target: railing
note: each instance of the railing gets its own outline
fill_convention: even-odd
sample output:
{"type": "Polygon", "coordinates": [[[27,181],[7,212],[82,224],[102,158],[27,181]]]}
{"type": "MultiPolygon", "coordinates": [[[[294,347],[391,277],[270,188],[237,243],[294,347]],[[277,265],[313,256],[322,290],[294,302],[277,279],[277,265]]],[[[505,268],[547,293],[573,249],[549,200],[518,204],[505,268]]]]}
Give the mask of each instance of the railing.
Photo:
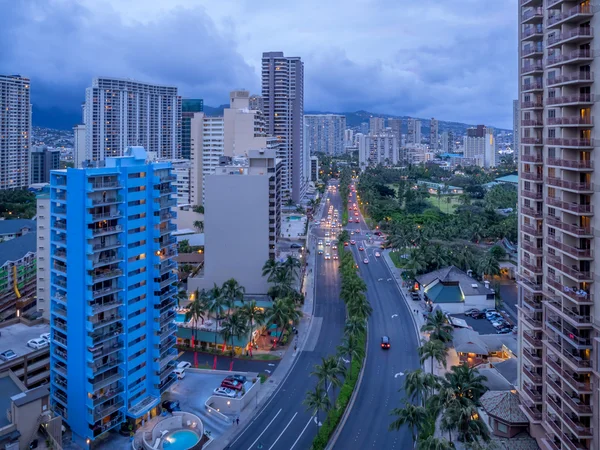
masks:
{"type": "Polygon", "coordinates": [[[577,72],[575,73],[559,75],[555,77],[547,79],[547,85],[551,86],[559,84],[572,82],[593,81],[593,73],[589,72],[577,72]]]}
{"type": "Polygon", "coordinates": [[[533,199],[540,200],[543,198],[543,193],[541,192],[536,192],[523,189],[522,191],[521,189],[521,195],[527,198],[533,199]]]}
{"type": "Polygon", "coordinates": [[[523,357],[528,360],[528,362],[534,366],[541,366],[542,364],[542,360],[541,356],[536,355],[527,349],[524,348],[522,354],[523,352],[523,357]]]}
{"type": "Polygon", "coordinates": [[[54,228],[66,230],[66,226],[67,226],[66,222],[56,221],[55,221],[53,225],[54,228]]]}
{"type": "Polygon", "coordinates": [[[533,8],[529,10],[524,12],[522,15],[522,21],[524,22],[533,19],[543,19],[544,14],[543,9],[544,8],[539,7],[537,8],[533,8]]]}
{"type": "Polygon", "coordinates": [[[553,299],[551,299],[546,302],[551,310],[552,309],[555,314],[559,314],[563,319],[569,320],[579,325],[592,326],[592,320],[591,316],[577,314],[577,312],[566,309],[568,308],[563,309],[561,302],[553,299]]]}
{"type": "Polygon", "coordinates": [[[522,39],[525,39],[535,35],[543,35],[543,33],[544,33],[542,28],[534,27],[530,27],[526,29],[525,29],[522,34],[522,39]]]}
{"type": "Polygon", "coordinates": [[[542,328],[542,321],[539,319],[537,319],[531,315],[524,313],[523,313],[522,317],[525,322],[530,326],[534,328],[542,328]]]}
{"type": "Polygon", "coordinates": [[[580,169],[593,169],[594,167],[593,161],[589,160],[569,160],[565,159],[547,158],[547,164],[549,165],[567,168],[580,169]]]}
{"type": "Polygon", "coordinates": [[[543,266],[540,264],[533,264],[530,262],[524,259],[521,260],[521,265],[527,269],[528,270],[534,273],[542,273],[543,271],[543,266]]]}
{"type": "Polygon", "coordinates": [[[114,188],[119,187],[119,183],[118,181],[115,181],[111,182],[105,182],[91,183],[91,189],[94,190],[101,189],[114,188]]]}
{"type": "Polygon", "coordinates": [[[592,59],[594,54],[588,49],[581,49],[575,50],[567,54],[560,55],[549,57],[546,61],[547,66],[574,61],[580,59],[592,59]]]}
{"type": "MultiPolygon", "coordinates": [[[[543,89],[543,82],[539,81],[538,81],[530,83],[526,83],[522,85],[522,91],[539,90],[543,89]]],[[[538,52],[542,50],[532,50],[531,53],[538,52]]]]}
{"type": "MultiPolygon", "coordinates": [[[[526,251],[535,255],[540,255],[540,257],[543,253],[543,248],[534,246],[530,242],[524,241],[523,241],[521,245],[522,248],[526,251]]],[[[521,211],[526,214],[528,213],[523,211],[521,211]]]]}
{"type": "Polygon", "coordinates": [[[543,175],[542,173],[532,172],[522,172],[520,175],[521,178],[526,180],[537,181],[543,181],[543,175]]]}
{"type": "Polygon", "coordinates": [[[122,231],[122,226],[120,225],[116,225],[118,226],[113,226],[100,228],[94,229],[92,231],[94,236],[103,234],[105,233],[118,232],[122,231]]]}
{"type": "Polygon", "coordinates": [[[113,270],[104,271],[100,272],[92,273],[92,279],[95,283],[99,280],[109,278],[121,276],[123,275],[123,271],[120,269],[115,269],[113,270]]]}
{"type": "Polygon", "coordinates": [[[522,226],[521,224],[521,231],[522,231],[531,235],[536,236],[541,236],[543,235],[543,231],[541,227],[537,228],[532,226],[523,224],[522,226]]]}
{"type": "Polygon", "coordinates": [[[553,318],[549,317],[546,321],[546,326],[548,326],[552,329],[557,330],[566,341],[575,346],[587,347],[591,347],[592,343],[590,338],[583,337],[577,334],[577,330],[570,329],[562,324],[557,318],[553,318]]]}
{"type": "Polygon", "coordinates": [[[542,412],[537,409],[537,408],[529,406],[523,405],[520,407],[524,410],[525,414],[535,421],[541,421],[542,419],[542,412]]]}
{"type": "Polygon", "coordinates": [[[529,369],[527,367],[523,366],[523,373],[531,380],[533,384],[542,384],[542,376],[539,374],[535,373],[529,369]]]}
{"type": "Polygon", "coordinates": [[[590,94],[575,94],[571,95],[557,97],[551,97],[547,98],[548,105],[570,104],[587,103],[592,103],[595,101],[593,96],[590,94]]]}
{"type": "Polygon", "coordinates": [[[92,205],[98,205],[111,203],[115,203],[119,201],[118,197],[112,197],[103,199],[102,198],[98,199],[93,199],[92,201],[92,205]]]}
{"type": "Polygon", "coordinates": [[[122,245],[121,241],[116,241],[113,243],[108,242],[106,243],[102,243],[94,244],[93,248],[94,252],[96,250],[101,250],[101,249],[113,247],[122,245]]]}
{"type": "Polygon", "coordinates": [[[109,256],[111,257],[100,258],[93,262],[93,267],[104,265],[123,260],[123,257],[120,255],[109,256]]]}
{"type": "Polygon", "coordinates": [[[548,237],[546,241],[548,245],[563,251],[575,257],[582,258],[587,258],[591,257],[591,249],[587,248],[588,249],[581,249],[571,246],[565,244],[552,237],[548,237]]]}
{"type": "Polygon", "coordinates": [[[560,228],[561,230],[569,232],[574,234],[583,236],[584,235],[592,235],[594,230],[590,227],[585,227],[574,224],[568,224],[559,219],[552,216],[547,216],[546,219],[547,224],[560,228]]]}
{"type": "Polygon", "coordinates": [[[548,125],[574,125],[591,126],[593,123],[593,117],[590,116],[586,117],[582,117],[575,115],[577,116],[557,117],[548,119],[548,125]]]}
{"type": "Polygon", "coordinates": [[[547,204],[575,213],[579,213],[588,214],[592,213],[592,205],[584,205],[572,202],[566,202],[561,200],[554,197],[547,197],[546,200],[547,204]]]}
{"type": "Polygon", "coordinates": [[[536,101],[526,101],[521,103],[521,105],[522,109],[539,108],[543,108],[543,102],[542,100],[538,100],[536,101]]]}
{"type": "Polygon", "coordinates": [[[105,386],[107,386],[123,378],[123,374],[119,371],[116,373],[104,373],[97,376],[93,378],[90,382],[92,385],[92,391],[96,391],[100,389],[105,386]]]}
{"type": "Polygon", "coordinates": [[[104,371],[117,366],[123,363],[125,361],[121,358],[116,357],[118,358],[110,359],[105,363],[97,366],[95,365],[94,364],[91,368],[93,373],[96,373],[104,371]]]}
{"type": "Polygon", "coordinates": [[[535,348],[541,348],[542,344],[541,340],[532,336],[528,333],[524,331],[523,333],[523,337],[525,341],[535,348]]]}
{"type": "Polygon", "coordinates": [[[548,275],[546,278],[546,282],[551,286],[556,289],[562,294],[568,297],[574,301],[579,304],[588,304],[593,303],[593,295],[592,295],[585,291],[581,290],[576,287],[575,288],[569,287],[563,284],[557,279],[553,278],[552,276],[548,275]]]}
{"type": "Polygon", "coordinates": [[[524,386],[522,390],[524,392],[525,392],[534,403],[540,403],[542,400],[542,396],[541,392],[529,388],[524,386]]]}
{"type": "Polygon", "coordinates": [[[531,308],[535,310],[541,310],[542,306],[541,299],[536,299],[533,295],[529,294],[525,294],[523,297],[523,303],[524,303],[531,308]]]}
{"type": "Polygon", "coordinates": [[[569,267],[562,263],[560,259],[556,256],[548,255],[547,260],[548,264],[558,270],[578,280],[592,280],[594,276],[592,272],[588,271],[582,271],[576,267],[569,267]]]}
{"type": "Polygon", "coordinates": [[[543,161],[541,154],[524,154],[520,156],[520,160],[523,162],[542,163],[543,161]]]}
{"type": "Polygon", "coordinates": [[[558,33],[552,36],[547,39],[547,46],[551,46],[559,43],[566,40],[578,37],[582,37],[589,38],[593,37],[593,27],[578,27],[571,30],[562,33],[558,33]]]}
{"type": "Polygon", "coordinates": [[[522,137],[521,139],[521,143],[525,144],[534,145],[543,145],[543,138],[531,137],[522,137]]]}
{"type": "Polygon", "coordinates": [[[592,392],[593,388],[592,384],[588,382],[586,383],[577,380],[572,377],[568,371],[562,369],[558,362],[549,357],[546,357],[546,364],[560,376],[572,388],[576,391],[585,392],[592,392]]]}
{"type": "Polygon", "coordinates": [[[593,13],[591,5],[581,5],[574,7],[567,11],[562,13],[559,13],[549,16],[547,21],[547,25],[550,26],[557,24],[563,21],[565,21],[578,15],[592,15],[593,13]]]}
{"type": "Polygon", "coordinates": [[[521,120],[521,126],[524,127],[543,127],[544,125],[543,121],[541,120],[527,119],[523,119],[525,120],[521,120]]]}
{"type": "Polygon", "coordinates": [[[106,406],[102,408],[96,407],[95,410],[93,417],[94,417],[94,421],[96,421],[111,414],[124,406],[124,401],[121,400],[111,405],[106,406]]]}
{"type": "Polygon", "coordinates": [[[593,191],[593,184],[589,182],[580,182],[568,181],[560,178],[546,177],[546,183],[552,186],[554,186],[573,190],[582,191],[593,191]]]}
{"type": "Polygon", "coordinates": [[[522,205],[521,209],[521,213],[532,217],[538,218],[542,218],[543,216],[543,211],[523,206],[522,205]]]}
{"type": "Polygon", "coordinates": [[[95,222],[105,220],[117,219],[121,217],[122,217],[122,213],[119,211],[111,211],[113,212],[104,213],[92,214],[92,221],[95,222]]]}
{"type": "Polygon", "coordinates": [[[53,263],[53,269],[54,269],[60,272],[65,273],[67,272],[67,266],[65,265],[60,265],[55,263],[54,265],[53,263]]]}

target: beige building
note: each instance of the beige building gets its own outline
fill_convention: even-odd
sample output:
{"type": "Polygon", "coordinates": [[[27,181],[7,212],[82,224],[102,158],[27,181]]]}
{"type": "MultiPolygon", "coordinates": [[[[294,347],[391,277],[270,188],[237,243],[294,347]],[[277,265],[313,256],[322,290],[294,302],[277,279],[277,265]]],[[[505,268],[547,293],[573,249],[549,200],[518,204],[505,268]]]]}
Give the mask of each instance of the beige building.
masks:
{"type": "Polygon", "coordinates": [[[595,257],[598,247],[599,228],[594,211],[600,205],[594,168],[598,153],[594,149],[598,143],[593,118],[596,107],[594,72],[598,72],[597,46],[594,37],[600,23],[597,4],[588,1],[540,0],[521,0],[519,4],[519,128],[521,132],[519,155],[519,286],[519,333],[522,352],[519,388],[521,407],[530,421],[532,433],[544,449],[600,449],[600,341],[599,337],[600,309],[596,309],[600,294],[595,257]]]}
{"type": "Polygon", "coordinates": [[[206,190],[205,206],[208,212],[205,217],[204,230],[206,238],[205,243],[205,260],[204,271],[197,276],[188,279],[188,291],[213,288],[214,282],[218,285],[231,278],[235,278],[246,290],[247,294],[266,294],[268,289],[267,279],[262,276],[262,267],[267,260],[275,258],[277,236],[280,232],[281,212],[281,177],[282,163],[276,156],[276,149],[248,150],[248,159],[235,165],[229,164],[220,166],[205,180],[206,190]],[[234,253],[244,257],[237,257],[226,249],[233,249],[234,253]]]}

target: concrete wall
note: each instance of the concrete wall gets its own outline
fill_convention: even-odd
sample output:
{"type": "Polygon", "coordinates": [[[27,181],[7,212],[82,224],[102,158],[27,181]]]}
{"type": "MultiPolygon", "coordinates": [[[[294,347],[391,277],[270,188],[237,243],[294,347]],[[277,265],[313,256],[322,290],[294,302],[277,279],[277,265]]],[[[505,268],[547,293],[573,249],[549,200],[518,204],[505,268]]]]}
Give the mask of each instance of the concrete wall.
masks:
{"type": "Polygon", "coordinates": [[[35,400],[17,408],[14,403],[11,403],[11,409],[14,423],[15,423],[21,435],[19,439],[19,450],[27,450],[31,441],[35,436],[39,425],[38,420],[42,413],[43,412],[49,410],[49,397],[47,396],[35,400]]]}
{"type": "Polygon", "coordinates": [[[43,316],[46,321],[50,321],[50,219],[50,199],[49,195],[40,195],[37,199],[37,207],[36,211],[37,219],[37,286],[37,310],[42,312],[43,316]]]}
{"type": "Polygon", "coordinates": [[[206,207],[207,213],[205,217],[205,270],[203,278],[196,277],[188,279],[188,290],[212,288],[214,283],[220,285],[228,279],[233,278],[246,288],[246,294],[266,294],[268,289],[267,279],[262,276],[262,268],[269,256],[269,181],[266,176],[252,175],[212,175],[206,179],[206,207]]]}

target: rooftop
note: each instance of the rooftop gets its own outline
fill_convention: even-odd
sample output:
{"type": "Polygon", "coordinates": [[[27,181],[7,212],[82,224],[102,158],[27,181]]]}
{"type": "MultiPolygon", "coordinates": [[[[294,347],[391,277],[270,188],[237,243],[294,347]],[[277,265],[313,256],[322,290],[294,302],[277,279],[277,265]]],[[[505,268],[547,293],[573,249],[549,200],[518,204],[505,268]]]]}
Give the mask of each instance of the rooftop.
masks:
{"type": "Polygon", "coordinates": [[[447,285],[458,285],[464,296],[481,295],[489,295],[494,293],[494,291],[488,288],[486,288],[484,284],[480,283],[463,271],[454,266],[450,266],[416,277],[416,281],[421,285],[425,287],[426,292],[429,285],[437,281],[447,285]]]}
{"type": "Polygon", "coordinates": [[[0,379],[0,429],[12,423],[7,419],[7,410],[9,410],[11,402],[11,397],[21,393],[22,391],[20,387],[13,380],[10,376],[2,376],[0,379]]]}
{"type": "Polygon", "coordinates": [[[486,376],[487,380],[483,382],[484,386],[493,391],[510,391],[514,389],[514,386],[501,375],[496,368],[482,367],[478,368],[480,375],[486,376]]]}
{"type": "Polygon", "coordinates": [[[452,338],[455,350],[460,353],[473,353],[479,355],[488,355],[489,351],[487,346],[478,333],[468,328],[454,329],[453,338],[452,338]]]}
{"type": "Polygon", "coordinates": [[[529,423],[528,419],[519,407],[519,399],[517,394],[512,391],[492,391],[490,390],[483,395],[480,400],[482,406],[488,415],[508,423],[511,424],[529,423]]]}
{"type": "Polygon", "coordinates": [[[493,365],[500,374],[508,381],[512,384],[516,386],[518,381],[518,369],[519,363],[518,358],[509,358],[504,361],[496,363],[493,363],[493,365]]]}
{"type": "Polygon", "coordinates": [[[502,177],[496,178],[496,181],[503,183],[518,184],[519,180],[519,179],[518,175],[507,175],[502,177]]]}
{"type": "Polygon", "coordinates": [[[34,231],[28,233],[16,238],[0,243],[0,267],[9,261],[15,261],[20,259],[27,255],[30,252],[36,253],[37,238],[37,234],[34,227],[34,231]]]}
{"type": "MultiPolygon", "coordinates": [[[[27,346],[27,342],[32,339],[37,338],[42,334],[50,332],[50,326],[47,324],[40,324],[29,326],[22,323],[17,323],[0,329],[1,336],[0,339],[0,352],[8,350],[13,350],[19,358],[36,350],[27,346]]],[[[0,363],[0,370],[1,370],[4,363],[0,363]]],[[[2,414],[0,411],[0,417],[2,414]]]]}
{"type": "Polygon", "coordinates": [[[34,220],[26,219],[15,219],[13,220],[0,220],[0,235],[10,234],[14,234],[20,232],[24,228],[28,228],[31,230],[36,230],[36,223],[34,220]]]}

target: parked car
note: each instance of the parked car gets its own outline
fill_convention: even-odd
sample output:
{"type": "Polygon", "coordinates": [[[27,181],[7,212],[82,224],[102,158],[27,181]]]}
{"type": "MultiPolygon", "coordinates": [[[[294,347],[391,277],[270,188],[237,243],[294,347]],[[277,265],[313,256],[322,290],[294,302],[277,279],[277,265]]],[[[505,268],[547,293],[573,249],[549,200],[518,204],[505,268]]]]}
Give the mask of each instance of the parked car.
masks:
{"type": "Polygon", "coordinates": [[[485,313],[481,312],[477,313],[475,313],[471,315],[472,318],[477,319],[485,319],[486,317],[485,313]]]}
{"type": "Polygon", "coordinates": [[[31,348],[36,350],[39,349],[49,346],[49,342],[44,339],[40,338],[35,338],[37,339],[32,339],[27,342],[27,346],[31,348]]]}
{"type": "Polygon", "coordinates": [[[162,408],[167,411],[171,413],[175,411],[181,411],[180,405],[179,401],[169,400],[167,400],[162,403],[162,408]]]}
{"type": "Polygon", "coordinates": [[[0,360],[7,361],[17,358],[18,355],[12,350],[9,349],[1,353],[0,354],[0,360]]]}
{"type": "Polygon", "coordinates": [[[297,249],[304,247],[302,245],[297,243],[294,243],[290,245],[290,248],[297,249]]]}
{"type": "Polygon", "coordinates": [[[471,309],[466,310],[464,314],[470,316],[471,316],[476,313],[477,313],[481,312],[479,310],[475,308],[471,308],[471,309]]]}
{"type": "Polygon", "coordinates": [[[238,374],[234,374],[233,376],[227,378],[233,378],[233,379],[238,381],[242,383],[244,383],[247,381],[247,377],[243,375],[238,374]]]}
{"type": "Polygon", "coordinates": [[[183,361],[178,363],[176,368],[179,369],[186,369],[192,366],[191,362],[183,361]]]}
{"type": "Polygon", "coordinates": [[[44,333],[40,335],[40,338],[45,340],[49,343],[50,343],[51,337],[51,333],[44,333]]]}
{"type": "Polygon", "coordinates": [[[241,391],[243,387],[243,383],[233,379],[232,377],[227,377],[229,378],[224,379],[221,384],[221,387],[232,389],[237,391],[241,391]]]}
{"type": "Polygon", "coordinates": [[[233,398],[237,396],[237,391],[236,391],[232,389],[222,387],[218,387],[214,389],[213,393],[216,395],[224,396],[233,398]]]}
{"type": "Polygon", "coordinates": [[[177,377],[178,380],[185,378],[185,369],[184,369],[177,368],[173,370],[173,372],[177,377]]]}

